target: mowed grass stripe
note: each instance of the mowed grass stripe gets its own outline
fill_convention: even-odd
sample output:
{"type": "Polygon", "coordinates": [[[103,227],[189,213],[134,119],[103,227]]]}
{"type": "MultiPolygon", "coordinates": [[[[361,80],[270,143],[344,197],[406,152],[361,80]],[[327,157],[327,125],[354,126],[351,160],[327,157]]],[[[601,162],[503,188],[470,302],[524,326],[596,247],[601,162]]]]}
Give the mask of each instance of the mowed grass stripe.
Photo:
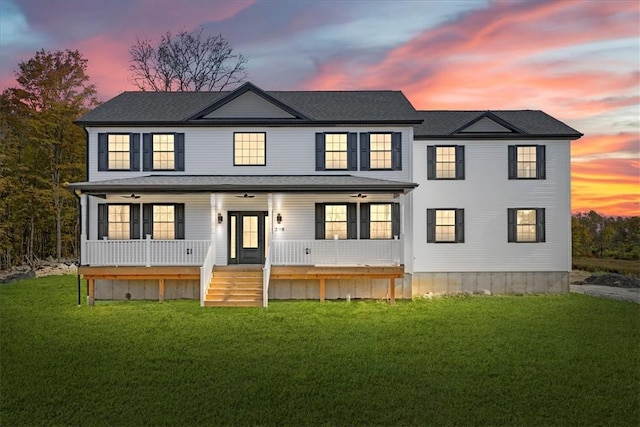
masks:
{"type": "Polygon", "coordinates": [[[94,308],[76,306],[75,277],[63,275],[0,286],[0,393],[1,425],[533,425],[639,425],[640,419],[640,305],[579,295],[444,298],[418,301],[400,301],[395,307],[383,302],[270,302],[269,308],[200,308],[197,301],[137,302],[98,302],[94,308]]]}

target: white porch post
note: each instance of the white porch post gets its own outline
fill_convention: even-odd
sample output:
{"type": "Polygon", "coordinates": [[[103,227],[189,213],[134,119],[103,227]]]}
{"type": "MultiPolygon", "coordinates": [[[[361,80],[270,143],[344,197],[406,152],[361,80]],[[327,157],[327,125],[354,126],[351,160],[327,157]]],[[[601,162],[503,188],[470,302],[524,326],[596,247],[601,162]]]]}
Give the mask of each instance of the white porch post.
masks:
{"type": "Polygon", "coordinates": [[[217,217],[218,211],[216,205],[216,194],[211,192],[210,197],[210,216],[211,214],[210,223],[210,245],[212,245],[212,252],[214,260],[216,259],[216,255],[215,251],[216,247],[215,242],[216,244],[216,232],[218,224],[217,221],[217,217]]]}
{"type": "Polygon", "coordinates": [[[88,197],[86,194],[81,194],[80,197],[81,222],[80,251],[80,265],[84,265],[86,261],[87,257],[86,251],[87,249],[88,227],[87,213],[87,209],[88,197]]]}

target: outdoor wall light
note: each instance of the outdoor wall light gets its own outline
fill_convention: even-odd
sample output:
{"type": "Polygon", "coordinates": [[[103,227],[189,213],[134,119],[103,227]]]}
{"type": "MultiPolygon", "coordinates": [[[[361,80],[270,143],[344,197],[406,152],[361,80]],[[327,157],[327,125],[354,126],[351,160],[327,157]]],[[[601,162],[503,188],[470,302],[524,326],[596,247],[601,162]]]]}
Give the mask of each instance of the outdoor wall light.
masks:
{"type": "Polygon", "coordinates": [[[223,220],[223,215],[220,213],[218,213],[218,218],[217,216],[218,224],[222,224],[223,220]]]}
{"type": "Polygon", "coordinates": [[[282,220],[282,216],[279,212],[276,217],[277,224],[281,224],[282,220]]]}

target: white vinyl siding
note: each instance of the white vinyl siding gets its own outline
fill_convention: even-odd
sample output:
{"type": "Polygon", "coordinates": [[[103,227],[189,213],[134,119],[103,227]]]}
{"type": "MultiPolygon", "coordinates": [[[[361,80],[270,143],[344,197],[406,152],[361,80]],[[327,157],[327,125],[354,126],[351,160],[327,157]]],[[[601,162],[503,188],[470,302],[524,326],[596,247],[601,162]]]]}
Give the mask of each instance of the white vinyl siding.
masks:
{"type": "Polygon", "coordinates": [[[510,180],[507,173],[508,145],[517,145],[517,141],[467,140],[463,141],[447,140],[443,141],[414,141],[414,181],[421,185],[410,193],[413,205],[413,234],[414,272],[567,271],[571,269],[570,252],[571,227],[570,221],[570,141],[527,141],[527,145],[546,144],[546,180],[510,180]],[[425,216],[428,208],[453,207],[464,209],[465,244],[461,245],[426,244],[427,222],[425,216]],[[427,180],[427,172],[424,164],[428,145],[450,145],[465,144],[465,180],[427,180]],[[533,207],[545,209],[546,242],[516,245],[508,242],[508,208],[533,207]]]}

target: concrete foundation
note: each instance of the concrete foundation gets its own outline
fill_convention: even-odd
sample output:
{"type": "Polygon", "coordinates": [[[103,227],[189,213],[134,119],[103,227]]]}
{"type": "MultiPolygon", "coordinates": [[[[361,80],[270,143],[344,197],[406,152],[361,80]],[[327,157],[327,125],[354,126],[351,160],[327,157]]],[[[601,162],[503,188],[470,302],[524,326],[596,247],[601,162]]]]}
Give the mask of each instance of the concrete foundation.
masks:
{"type": "Polygon", "coordinates": [[[419,272],[412,275],[412,297],[418,297],[430,294],[436,295],[466,293],[501,294],[530,294],[553,293],[569,293],[569,272],[457,272],[441,273],[419,272]]]}

